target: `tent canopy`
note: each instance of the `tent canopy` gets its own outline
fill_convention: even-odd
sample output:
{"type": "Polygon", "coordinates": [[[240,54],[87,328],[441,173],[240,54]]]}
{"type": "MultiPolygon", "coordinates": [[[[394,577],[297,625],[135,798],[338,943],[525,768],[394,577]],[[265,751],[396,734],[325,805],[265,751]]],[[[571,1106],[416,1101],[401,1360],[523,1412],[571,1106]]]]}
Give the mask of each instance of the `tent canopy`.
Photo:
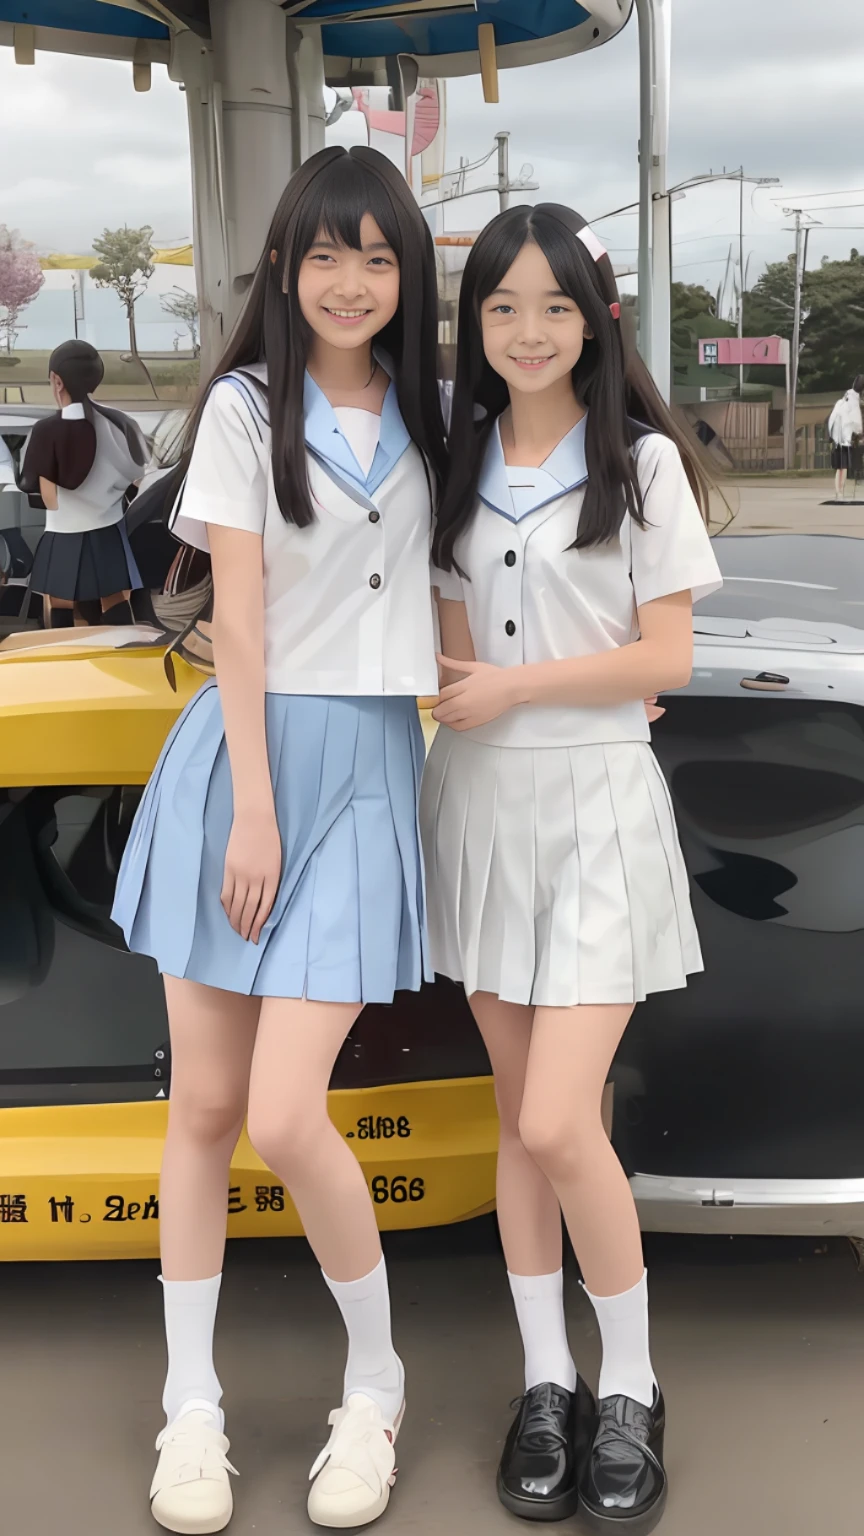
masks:
{"type": "MultiPolygon", "coordinates": [[[[423,0],[283,0],[282,11],[301,28],[320,27],[325,60],[332,61],[334,78],[344,78],[348,61],[371,61],[403,54],[416,55],[425,74],[460,74],[477,70],[478,28],[492,24],[500,67],[518,66],[575,53],[607,41],[628,20],[633,0],[498,0],[423,0]]],[[[210,37],[209,0],[167,0],[157,6],[141,0],[0,0],[0,25],[39,30],[36,46],[50,49],[53,41],[43,34],[52,30],[124,41],[138,40],[167,45],[173,31],[189,29],[200,36],[210,37]]]]}

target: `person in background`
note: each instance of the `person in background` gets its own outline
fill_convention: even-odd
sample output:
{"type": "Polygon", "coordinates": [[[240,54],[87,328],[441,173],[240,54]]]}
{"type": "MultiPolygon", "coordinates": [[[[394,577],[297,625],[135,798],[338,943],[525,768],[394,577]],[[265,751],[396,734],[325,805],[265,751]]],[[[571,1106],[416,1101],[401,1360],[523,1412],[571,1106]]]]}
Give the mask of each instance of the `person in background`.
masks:
{"type": "Polygon", "coordinates": [[[70,626],[76,623],[132,624],[129,595],[142,584],[124,526],[125,495],[141,476],[149,455],[144,435],[130,418],[91,399],[104,376],[104,364],[98,352],[84,340],[70,340],[57,347],[49,360],[49,377],[58,412],[35,424],[26,447],[20,482],[22,491],[40,494],[46,510],[46,526],[36,550],[31,577],[31,591],[42,594],[45,628],[70,626]]]}
{"type": "Polygon", "coordinates": [[[831,465],[835,472],[835,501],[844,499],[846,482],[850,469],[854,469],[854,451],[864,432],[862,417],[861,393],[864,388],[864,375],[857,375],[849,390],[836,402],[828,421],[828,432],[832,444],[831,465]]]}

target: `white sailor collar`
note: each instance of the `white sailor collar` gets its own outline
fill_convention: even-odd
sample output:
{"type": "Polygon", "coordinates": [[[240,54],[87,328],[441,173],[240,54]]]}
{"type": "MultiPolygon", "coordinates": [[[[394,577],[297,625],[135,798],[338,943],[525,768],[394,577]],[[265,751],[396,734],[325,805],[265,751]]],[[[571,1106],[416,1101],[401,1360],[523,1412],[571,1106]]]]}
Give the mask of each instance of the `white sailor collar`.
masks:
{"type": "Polygon", "coordinates": [[[500,417],[496,420],[488,441],[478,487],[478,496],[490,509],[516,523],[583,484],[588,479],[585,452],[586,414],[562,439],[540,467],[531,470],[533,494],[520,496],[518,513],[508,479],[508,467],[505,462],[500,433],[500,417]]]}

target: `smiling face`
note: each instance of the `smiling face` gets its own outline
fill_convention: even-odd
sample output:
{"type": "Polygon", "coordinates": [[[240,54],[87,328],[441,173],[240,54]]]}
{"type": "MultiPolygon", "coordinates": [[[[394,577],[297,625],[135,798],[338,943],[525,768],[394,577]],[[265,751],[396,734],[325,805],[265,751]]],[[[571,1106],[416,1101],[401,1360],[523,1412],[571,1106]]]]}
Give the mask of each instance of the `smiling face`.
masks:
{"type": "Polygon", "coordinates": [[[535,242],[527,241],[498,286],[481,305],[481,320],[484,351],[489,364],[505,381],[511,391],[539,393],[569,378],[582,353],[585,341],[591,334],[581,311],[573,300],[561,292],[546,256],[535,242]]]}
{"type": "Polygon", "coordinates": [[[398,259],[372,215],[366,212],[360,224],[361,251],[338,244],[322,230],[301,261],[298,277],[298,297],[301,311],[313,332],[321,341],[340,349],[352,349],[369,343],[392,319],[399,307],[400,279],[398,259]]]}

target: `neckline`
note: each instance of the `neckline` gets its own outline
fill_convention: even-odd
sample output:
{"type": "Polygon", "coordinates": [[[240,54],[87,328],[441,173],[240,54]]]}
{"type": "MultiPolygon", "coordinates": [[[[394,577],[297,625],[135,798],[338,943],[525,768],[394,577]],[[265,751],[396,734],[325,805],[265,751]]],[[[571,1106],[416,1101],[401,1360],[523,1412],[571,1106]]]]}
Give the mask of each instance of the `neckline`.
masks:
{"type": "Polygon", "coordinates": [[[523,464],[509,464],[506,457],[501,430],[501,416],[496,419],[496,429],[501,458],[505,471],[508,472],[512,469],[528,472],[544,471],[550,473],[547,467],[564,444],[575,444],[584,440],[584,436],[588,414],[587,409],[582,417],[566,432],[552,448],[540,465],[530,466],[523,464]]]}
{"type": "Polygon", "coordinates": [[[332,406],[333,412],[348,411],[362,415],[371,417],[376,420],[380,421],[382,413],[368,410],[367,408],[346,405],[332,406]]]}

